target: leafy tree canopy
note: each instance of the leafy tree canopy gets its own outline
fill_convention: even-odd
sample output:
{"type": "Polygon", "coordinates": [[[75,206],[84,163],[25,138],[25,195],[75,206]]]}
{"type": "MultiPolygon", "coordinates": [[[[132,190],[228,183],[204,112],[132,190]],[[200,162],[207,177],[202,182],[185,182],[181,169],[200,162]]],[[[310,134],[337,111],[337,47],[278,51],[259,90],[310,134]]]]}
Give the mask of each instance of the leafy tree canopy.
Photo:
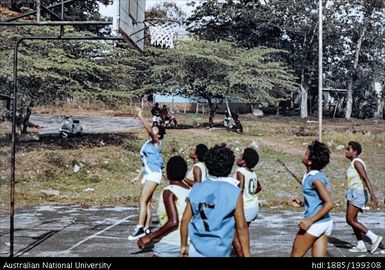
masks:
{"type": "Polygon", "coordinates": [[[151,66],[152,80],[146,86],[148,91],[172,93],[207,100],[213,117],[215,111],[214,103],[220,103],[226,98],[235,98],[252,103],[265,102],[274,102],[283,97],[290,91],[294,91],[296,86],[294,77],[291,73],[282,63],[272,60],[271,56],[279,51],[267,48],[256,48],[250,49],[238,48],[232,43],[222,41],[217,42],[195,39],[182,42],[174,49],[164,50],[152,48],[148,50],[159,61],[151,66]]]}

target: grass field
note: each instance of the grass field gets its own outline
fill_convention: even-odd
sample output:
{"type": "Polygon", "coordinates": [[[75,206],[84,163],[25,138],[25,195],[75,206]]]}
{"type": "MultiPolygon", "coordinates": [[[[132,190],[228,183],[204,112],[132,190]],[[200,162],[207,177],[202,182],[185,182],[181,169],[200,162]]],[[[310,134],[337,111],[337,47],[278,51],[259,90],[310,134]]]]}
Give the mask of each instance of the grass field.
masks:
{"type": "MultiPolygon", "coordinates": [[[[85,206],[107,206],[136,204],[139,196],[139,183],[130,183],[129,180],[133,178],[141,167],[139,151],[147,136],[143,129],[135,129],[123,134],[104,134],[95,136],[70,139],[66,142],[47,142],[23,143],[18,146],[16,161],[16,207],[26,207],[44,204],[75,204],[85,206]],[[75,163],[81,168],[78,172],[74,172],[75,163]]],[[[301,196],[301,188],[285,169],[276,160],[283,160],[291,170],[301,177],[304,172],[304,166],[300,163],[307,145],[317,137],[318,123],[314,121],[305,121],[299,118],[270,116],[259,118],[249,115],[241,115],[241,120],[244,127],[244,135],[218,128],[210,129],[203,127],[207,120],[207,115],[197,114],[177,114],[178,122],[195,127],[187,129],[168,129],[165,137],[163,151],[166,162],[172,155],[180,154],[187,159],[190,168],[192,163],[189,157],[190,149],[198,143],[206,143],[209,147],[219,143],[225,143],[232,148],[238,157],[242,150],[253,143],[259,146],[260,161],[255,170],[263,188],[260,197],[262,207],[283,208],[290,208],[290,202],[292,198],[301,196]]],[[[323,141],[329,145],[332,152],[331,162],[324,171],[329,177],[332,183],[332,196],[337,204],[336,211],[345,209],[344,187],[345,171],[350,162],[344,156],[344,147],[350,139],[360,141],[363,147],[362,157],[366,162],[369,177],[373,183],[383,211],[384,207],[385,181],[385,120],[364,120],[324,119],[323,141]]],[[[1,143],[0,157],[1,211],[9,211],[10,144],[1,143]]],[[[156,191],[154,201],[157,199],[162,188],[168,183],[164,181],[156,191]]],[[[218,115],[215,120],[219,123],[223,116],[218,115]]],[[[2,131],[7,130],[3,126],[2,131]]]]}

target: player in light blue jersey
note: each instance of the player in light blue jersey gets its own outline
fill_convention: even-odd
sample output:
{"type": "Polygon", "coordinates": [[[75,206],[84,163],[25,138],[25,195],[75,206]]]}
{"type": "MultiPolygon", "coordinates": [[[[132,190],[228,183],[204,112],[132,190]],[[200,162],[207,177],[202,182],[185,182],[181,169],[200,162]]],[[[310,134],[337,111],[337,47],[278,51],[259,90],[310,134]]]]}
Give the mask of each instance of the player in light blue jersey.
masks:
{"type": "Polygon", "coordinates": [[[141,109],[137,108],[139,118],[143,124],[150,137],[143,145],[140,151],[140,155],[143,165],[141,181],[141,189],[139,201],[139,217],[138,224],[133,233],[129,235],[128,240],[135,240],[147,234],[151,233],[150,229],[151,219],[151,207],[150,205],[151,199],[156,188],[160,184],[162,177],[162,170],[164,166],[163,159],[161,152],[161,143],[166,130],[161,126],[155,126],[151,127],[149,123],[143,118],[141,109]]]}
{"type": "Polygon", "coordinates": [[[188,197],[186,206],[181,223],[181,256],[200,257],[229,257],[232,249],[232,242],[236,231],[239,237],[240,243],[244,256],[250,256],[249,237],[248,229],[243,210],[243,200],[241,190],[230,181],[228,176],[233,166],[235,158],[233,152],[224,145],[217,145],[208,151],[205,158],[205,163],[208,170],[208,176],[206,180],[193,186],[188,197]]]}
{"type": "Polygon", "coordinates": [[[313,257],[325,257],[327,253],[327,247],[328,239],[331,234],[333,226],[333,221],[329,213],[335,205],[330,196],[329,191],[331,186],[329,180],[324,173],[320,171],[329,163],[330,155],[330,151],[326,145],[318,141],[314,141],[307,149],[303,157],[302,163],[305,165],[307,171],[304,176],[302,182],[302,190],[304,197],[304,204],[305,208],[304,219],[300,220],[298,227],[300,228],[294,240],[291,253],[291,257],[303,257],[311,248],[313,257]]]}

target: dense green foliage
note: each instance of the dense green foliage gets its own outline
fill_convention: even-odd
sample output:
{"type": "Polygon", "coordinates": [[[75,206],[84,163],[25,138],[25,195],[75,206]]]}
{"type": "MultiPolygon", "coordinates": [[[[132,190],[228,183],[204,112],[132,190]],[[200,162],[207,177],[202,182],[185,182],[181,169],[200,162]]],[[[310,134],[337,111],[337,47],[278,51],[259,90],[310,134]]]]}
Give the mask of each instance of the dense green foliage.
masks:
{"type": "Polygon", "coordinates": [[[213,42],[193,39],[179,44],[175,50],[162,50],[155,63],[151,66],[153,79],[148,87],[154,87],[152,91],[159,91],[183,95],[206,101],[209,105],[211,117],[213,117],[217,106],[227,98],[232,98],[251,103],[259,103],[264,102],[273,103],[286,96],[288,92],[295,90],[294,77],[282,63],[271,60],[271,56],[278,52],[272,49],[264,48],[255,48],[251,49],[239,48],[232,43],[224,42],[213,42]]]}
{"type": "MultiPolygon", "coordinates": [[[[189,19],[189,30],[202,38],[210,40],[222,40],[235,41],[239,46],[248,47],[266,46],[290,52],[280,56],[295,73],[303,95],[309,95],[314,102],[317,95],[318,15],[318,1],[302,0],[297,1],[281,0],[260,1],[206,0],[198,5],[189,19]]],[[[353,85],[354,108],[353,115],[364,117],[372,116],[377,106],[370,107],[371,114],[360,116],[360,112],[367,98],[377,98],[377,94],[373,90],[373,81],[379,81],[384,87],[385,53],[384,49],[385,37],[385,2],[381,0],[372,1],[364,0],[345,1],[324,1],[323,19],[324,54],[323,61],[325,82],[323,86],[327,88],[349,88],[349,82],[353,85]]],[[[306,105],[300,116],[307,117],[306,105]]]]}
{"type": "MultiPolygon", "coordinates": [[[[300,91],[305,102],[308,95],[314,104],[317,97],[317,64],[318,22],[317,3],[309,0],[291,1],[271,0],[268,5],[263,1],[206,0],[199,5],[189,19],[190,30],[196,34],[196,38],[179,43],[175,49],[165,50],[148,46],[143,54],[131,49],[125,43],[108,41],[62,41],[30,40],[22,42],[19,48],[18,75],[18,122],[25,129],[31,107],[43,104],[58,104],[74,99],[78,101],[91,100],[112,106],[126,102],[130,98],[157,92],[174,93],[203,100],[209,104],[211,121],[217,106],[228,97],[251,103],[273,103],[287,96],[290,91],[300,91]]],[[[372,90],[375,81],[385,84],[385,53],[383,45],[385,41],[385,6],[383,1],[346,0],[325,4],[324,17],[324,87],[351,89],[352,96],[342,100],[351,100],[353,117],[371,117],[384,99],[372,90]]],[[[12,89],[13,50],[16,40],[22,36],[59,36],[59,27],[43,27],[20,26],[0,28],[0,92],[10,96],[12,89]]],[[[77,1],[65,7],[66,20],[99,20],[98,4],[110,1],[77,1]]],[[[166,18],[184,22],[185,15],[175,3],[166,2],[155,6],[146,13],[147,18],[166,18]]],[[[2,1],[0,6],[9,8],[7,14],[0,14],[2,20],[35,8],[36,1],[2,1]]],[[[103,36],[109,31],[100,27],[77,27],[65,26],[65,36],[103,36]]],[[[42,12],[43,19],[52,19],[52,14],[42,12]]],[[[307,117],[307,107],[305,103],[301,116],[307,117]]],[[[48,6],[50,1],[42,0],[43,5],[48,6]]],[[[56,8],[54,12],[59,13],[60,9],[56,8]]]]}
{"type": "MultiPolygon", "coordinates": [[[[130,49],[125,44],[103,41],[55,41],[36,40],[32,41],[24,41],[19,48],[18,75],[18,98],[19,118],[27,120],[25,116],[32,106],[43,104],[51,104],[65,101],[69,98],[81,99],[85,98],[112,104],[124,97],[140,97],[145,94],[157,92],[172,92],[205,100],[209,103],[212,118],[215,112],[214,102],[217,106],[226,97],[231,97],[250,102],[273,102],[285,96],[288,90],[294,90],[294,78],[281,63],[270,59],[278,51],[265,48],[257,49],[243,49],[226,42],[206,42],[202,40],[193,40],[181,42],[175,50],[165,50],[150,47],[142,54],[130,49]]],[[[3,92],[10,94],[12,83],[12,55],[15,40],[22,35],[39,35],[58,36],[58,29],[50,27],[19,27],[5,29],[1,34],[2,77],[0,86],[3,92]]],[[[175,13],[176,18],[184,15],[175,6],[166,4],[149,11],[167,18],[175,13]]],[[[79,31],[71,27],[66,27],[66,35],[93,36],[91,32],[79,31]]],[[[27,122],[19,121],[24,123],[23,131],[27,122]]]]}
{"type": "MultiPolygon", "coordinates": [[[[142,78],[147,69],[142,55],[138,52],[128,48],[127,44],[105,41],[66,41],[24,40],[19,47],[18,54],[18,117],[22,120],[27,109],[36,105],[60,103],[73,98],[80,101],[87,99],[103,102],[113,106],[117,100],[122,100],[122,96],[128,98],[139,95],[136,91],[140,87],[142,78]]],[[[0,92],[11,95],[13,80],[12,74],[13,70],[13,49],[17,38],[23,35],[39,35],[58,36],[58,29],[47,27],[19,27],[7,29],[2,28],[0,45],[1,49],[0,54],[1,63],[0,92]]],[[[68,35],[94,36],[94,33],[84,32],[66,33],[68,35]]],[[[73,32],[69,27],[68,32],[73,32]]]]}

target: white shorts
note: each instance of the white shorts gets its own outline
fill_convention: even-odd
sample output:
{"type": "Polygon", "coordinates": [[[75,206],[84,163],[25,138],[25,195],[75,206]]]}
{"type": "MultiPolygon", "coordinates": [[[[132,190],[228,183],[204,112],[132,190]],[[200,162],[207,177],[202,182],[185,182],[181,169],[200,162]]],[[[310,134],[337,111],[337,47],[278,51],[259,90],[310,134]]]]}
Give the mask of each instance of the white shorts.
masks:
{"type": "Polygon", "coordinates": [[[258,204],[254,207],[250,208],[246,208],[244,209],[244,213],[246,221],[246,222],[250,223],[256,219],[258,215],[259,211],[259,208],[258,204]]]}
{"type": "Polygon", "coordinates": [[[330,236],[332,232],[333,226],[333,220],[330,220],[322,222],[312,224],[307,230],[307,233],[315,237],[319,237],[323,234],[325,234],[328,236],[330,236]]]}
{"type": "Polygon", "coordinates": [[[142,179],[141,182],[143,184],[147,181],[151,181],[156,183],[159,184],[160,184],[162,177],[162,173],[160,172],[150,172],[152,173],[144,174],[142,179]]]}
{"type": "Polygon", "coordinates": [[[159,257],[179,257],[180,255],[180,246],[175,244],[163,243],[164,242],[159,242],[155,244],[153,250],[156,256],[157,255],[159,257]]]}

